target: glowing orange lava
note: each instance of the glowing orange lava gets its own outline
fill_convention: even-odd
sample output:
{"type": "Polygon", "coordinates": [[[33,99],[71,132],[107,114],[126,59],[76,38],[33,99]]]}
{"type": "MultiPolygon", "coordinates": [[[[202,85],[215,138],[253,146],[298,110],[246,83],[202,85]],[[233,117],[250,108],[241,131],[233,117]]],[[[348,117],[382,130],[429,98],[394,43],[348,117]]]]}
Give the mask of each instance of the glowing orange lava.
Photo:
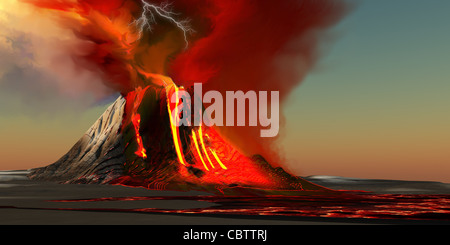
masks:
{"type": "Polygon", "coordinates": [[[146,150],[144,146],[142,138],[140,134],[140,130],[141,116],[138,112],[138,110],[143,98],[148,87],[144,88],[138,87],[134,92],[130,92],[127,98],[129,97],[133,97],[134,101],[132,111],[131,120],[134,127],[136,137],[136,141],[138,148],[135,154],[140,157],[145,158],[143,159],[147,158],[146,150]]]}
{"type": "Polygon", "coordinates": [[[202,156],[201,151],[200,151],[198,142],[195,131],[193,129],[192,134],[192,138],[199,157],[204,167],[208,172],[209,170],[209,169],[204,160],[202,156]]]}
{"type": "MultiPolygon", "coordinates": [[[[179,128],[175,125],[177,125],[178,116],[179,96],[179,89],[173,82],[169,77],[168,79],[170,79],[171,84],[167,86],[166,87],[167,99],[167,103],[169,114],[171,131],[172,131],[173,140],[178,158],[179,162],[183,165],[187,165],[185,163],[184,155],[181,149],[181,146],[179,128]],[[170,90],[173,89],[176,96],[176,100],[175,104],[174,109],[171,109],[170,97],[170,90]],[[175,117],[171,116],[175,114],[175,117]]],[[[167,81],[166,77],[161,76],[163,81],[167,81]]]]}
{"type": "Polygon", "coordinates": [[[214,168],[215,168],[210,158],[206,149],[203,137],[202,128],[202,126],[200,126],[198,131],[201,145],[204,153],[206,156],[208,160],[208,161],[214,170],[214,168]]]}

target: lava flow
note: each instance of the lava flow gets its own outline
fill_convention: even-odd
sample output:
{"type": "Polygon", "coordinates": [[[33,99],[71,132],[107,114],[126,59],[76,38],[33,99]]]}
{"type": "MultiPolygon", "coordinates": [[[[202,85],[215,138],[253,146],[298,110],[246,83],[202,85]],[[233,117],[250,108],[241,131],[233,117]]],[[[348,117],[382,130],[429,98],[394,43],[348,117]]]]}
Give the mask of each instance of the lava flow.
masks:
{"type": "MultiPolygon", "coordinates": [[[[154,213],[171,214],[188,214],[225,215],[256,216],[277,217],[318,217],[335,218],[358,219],[403,220],[425,220],[450,221],[450,195],[416,195],[394,194],[355,194],[345,195],[333,196],[314,195],[308,196],[282,196],[276,195],[262,196],[242,196],[238,197],[216,196],[159,196],[127,197],[115,197],[73,200],[57,200],[53,202],[97,202],[146,200],[150,201],[171,200],[185,200],[207,202],[214,204],[210,207],[190,209],[161,209],[155,208],[125,209],[112,209],[108,211],[119,212],[154,213]]],[[[97,209],[84,209],[84,211],[94,211],[97,209]]]]}
{"type": "Polygon", "coordinates": [[[139,132],[140,132],[141,115],[136,111],[139,107],[144,95],[147,88],[143,89],[139,86],[136,90],[136,91],[131,92],[127,95],[126,100],[128,101],[132,100],[133,102],[132,106],[131,119],[132,124],[133,124],[136,135],[136,142],[138,146],[138,148],[135,154],[140,157],[145,158],[143,159],[147,158],[145,146],[144,148],[142,138],[141,136],[139,132]]]}
{"type": "Polygon", "coordinates": [[[176,126],[176,121],[182,117],[180,108],[186,106],[179,95],[180,91],[189,92],[183,88],[178,88],[172,80],[168,77],[156,74],[151,74],[152,79],[159,79],[164,86],[157,87],[150,85],[143,89],[139,88],[127,94],[124,118],[122,128],[122,133],[126,142],[125,154],[127,161],[125,165],[125,176],[113,182],[113,184],[138,185],[160,189],[182,189],[187,188],[212,191],[230,192],[254,189],[273,191],[302,191],[306,190],[319,191],[327,191],[324,189],[290,175],[279,168],[273,168],[261,156],[247,157],[234,148],[232,144],[224,139],[214,128],[203,125],[197,126],[176,126]],[[173,96],[176,101],[169,101],[173,96]]]}
{"type": "MultiPolygon", "coordinates": [[[[160,0],[21,0],[39,9],[39,12],[58,22],[62,27],[72,31],[73,40],[62,45],[77,69],[97,74],[104,87],[120,94],[126,100],[120,130],[103,133],[120,137],[95,137],[96,152],[91,153],[92,148],[86,147],[79,151],[93,157],[81,162],[87,175],[71,173],[67,178],[74,178],[78,181],[108,180],[108,183],[143,186],[148,188],[186,190],[195,189],[226,193],[238,190],[295,191],[305,193],[309,191],[330,193],[331,191],[289,174],[283,170],[279,154],[272,147],[276,139],[263,139],[259,137],[260,127],[231,127],[226,129],[191,125],[175,126],[180,119],[181,91],[189,93],[193,99],[192,83],[201,83],[209,90],[216,90],[223,94],[227,91],[279,91],[282,101],[313,66],[317,59],[322,33],[337,23],[347,11],[347,4],[333,0],[287,0],[279,2],[238,0],[234,1],[208,0],[180,0],[170,4],[160,0]],[[106,177],[102,170],[115,169],[114,175],[106,177]],[[121,161],[120,172],[115,168],[118,164],[110,159],[121,161]],[[111,138],[118,142],[104,142],[111,138]],[[110,149],[101,149],[106,144],[110,149]],[[116,153],[123,149],[123,154],[116,153]]],[[[73,168],[69,160],[62,160],[64,167],[73,168]]],[[[68,173],[63,170],[57,173],[68,173]]],[[[48,174],[43,170],[42,175],[48,174]]]]}

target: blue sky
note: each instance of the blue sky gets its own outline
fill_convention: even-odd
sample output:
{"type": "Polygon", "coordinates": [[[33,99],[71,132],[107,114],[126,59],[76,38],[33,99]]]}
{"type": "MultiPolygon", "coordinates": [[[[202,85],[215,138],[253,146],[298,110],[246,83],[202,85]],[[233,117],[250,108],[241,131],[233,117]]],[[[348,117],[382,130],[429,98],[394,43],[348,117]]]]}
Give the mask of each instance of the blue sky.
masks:
{"type": "Polygon", "coordinates": [[[305,175],[316,174],[341,175],[359,177],[438,180],[450,182],[450,175],[441,173],[443,169],[450,170],[450,155],[445,153],[445,149],[450,149],[450,112],[450,13],[450,1],[438,0],[423,1],[417,0],[360,0],[353,12],[335,28],[336,39],[326,51],[318,66],[293,93],[287,106],[287,134],[283,141],[291,170],[305,175]]]}

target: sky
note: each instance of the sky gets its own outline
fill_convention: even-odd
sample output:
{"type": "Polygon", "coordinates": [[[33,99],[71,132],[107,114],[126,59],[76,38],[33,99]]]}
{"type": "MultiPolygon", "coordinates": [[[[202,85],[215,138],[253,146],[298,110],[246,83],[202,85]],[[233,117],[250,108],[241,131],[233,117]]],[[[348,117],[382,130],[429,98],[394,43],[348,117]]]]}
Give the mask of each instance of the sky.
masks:
{"type": "MultiPolygon", "coordinates": [[[[303,176],[314,175],[329,175],[362,178],[440,181],[450,183],[450,70],[448,66],[450,61],[449,0],[356,0],[355,8],[331,33],[333,41],[324,46],[322,57],[317,66],[295,90],[285,104],[286,121],[285,130],[280,140],[280,144],[286,157],[285,168],[292,173],[303,176]]],[[[28,88],[29,84],[10,85],[3,83],[0,87],[0,170],[25,169],[47,165],[54,162],[69,150],[106,109],[107,103],[93,104],[90,95],[81,96],[60,95],[43,101],[33,96],[33,89],[48,90],[51,97],[56,88],[50,87],[28,88]],[[87,105],[80,108],[79,104],[87,105]]],[[[6,57],[0,53],[0,66],[6,57]]]]}
{"type": "Polygon", "coordinates": [[[292,95],[285,111],[288,115],[286,135],[283,143],[286,154],[290,159],[289,166],[292,171],[304,175],[332,175],[365,178],[378,178],[439,181],[450,182],[450,71],[448,67],[450,59],[449,1],[441,0],[424,1],[416,0],[366,0],[359,2],[357,7],[336,29],[337,35],[336,40],[327,51],[317,68],[292,95]]]}

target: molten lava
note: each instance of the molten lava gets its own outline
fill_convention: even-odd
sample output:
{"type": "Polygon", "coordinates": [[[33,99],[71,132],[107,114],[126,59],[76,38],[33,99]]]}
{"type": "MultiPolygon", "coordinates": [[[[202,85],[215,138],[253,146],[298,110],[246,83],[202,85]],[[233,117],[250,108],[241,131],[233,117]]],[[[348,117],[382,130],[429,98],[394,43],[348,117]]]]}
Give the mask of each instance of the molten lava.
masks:
{"type": "Polygon", "coordinates": [[[135,152],[138,156],[143,158],[147,158],[146,151],[145,147],[144,147],[142,138],[140,134],[140,130],[141,116],[137,111],[141,103],[146,90],[149,88],[147,86],[144,90],[140,87],[138,87],[135,92],[130,92],[127,96],[126,100],[133,100],[133,105],[131,117],[131,121],[134,127],[134,128],[136,135],[136,142],[138,146],[138,148],[136,152],[135,152]]]}
{"type": "MultiPolygon", "coordinates": [[[[170,125],[172,133],[173,140],[178,158],[179,162],[183,165],[186,165],[185,162],[184,156],[181,150],[181,143],[179,137],[179,130],[177,126],[177,122],[173,120],[179,120],[178,113],[179,99],[179,88],[172,82],[170,86],[171,87],[166,87],[167,99],[167,103],[170,121],[170,125]],[[170,93],[171,88],[172,89],[173,89],[176,96],[176,101],[173,109],[171,108],[169,98],[171,98],[170,93]],[[173,115],[177,115],[175,117],[171,116],[173,115]]],[[[164,77],[163,80],[165,81],[164,77]]]]}
{"type": "Polygon", "coordinates": [[[298,191],[311,190],[322,191],[326,190],[287,173],[280,168],[273,168],[260,156],[248,157],[237,150],[232,143],[224,139],[215,128],[202,125],[177,126],[177,122],[187,110],[182,107],[190,105],[184,103],[180,95],[181,91],[191,93],[193,89],[178,88],[171,78],[162,75],[146,73],[148,86],[144,88],[140,87],[126,95],[125,117],[123,121],[122,130],[126,144],[125,153],[127,161],[124,166],[125,176],[115,181],[115,184],[146,186],[147,188],[168,189],[196,189],[216,192],[231,193],[245,189],[255,189],[270,191],[298,191]]]}
{"type": "Polygon", "coordinates": [[[109,132],[120,134],[124,149],[123,177],[113,183],[130,184],[160,189],[192,189],[219,190],[243,188],[257,188],[271,190],[325,191],[325,189],[287,173],[280,167],[271,166],[259,153],[263,153],[274,165],[279,162],[271,146],[272,141],[265,142],[253,134],[260,128],[233,128],[226,130],[202,126],[176,126],[180,116],[181,90],[191,93],[191,85],[195,82],[204,84],[207,89],[220,91],[280,91],[282,99],[298,84],[317,60],[320,33],[339,21],[346,9],[346,5],[330,0],[288,0],[279,2],[238,0],[234,1],[200,0],[192,4],[192,0],[179,0],[170,5],[160,0],[21,0],[33,5],[66,28],[73,31],[78,46],[67,48],[67,52],[79,69],[96,73],[110,90],[120,93],[126,100],[120,132],[109,132]],[[178,87],[168,75],[187,88],[178,87]],[[177,100],[171,101],[172,95],[177,100]]]}

